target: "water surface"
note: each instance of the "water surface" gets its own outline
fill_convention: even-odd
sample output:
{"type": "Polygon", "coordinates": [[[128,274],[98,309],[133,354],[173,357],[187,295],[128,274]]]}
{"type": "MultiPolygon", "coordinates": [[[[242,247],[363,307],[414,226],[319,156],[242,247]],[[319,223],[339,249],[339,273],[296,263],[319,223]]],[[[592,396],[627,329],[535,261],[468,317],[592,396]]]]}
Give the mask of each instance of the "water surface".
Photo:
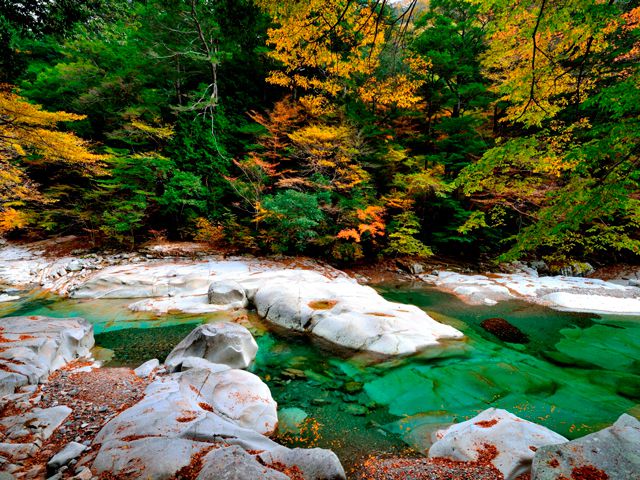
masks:
{"type": "Polygon", "coordinates": [[[346,354],[303,337],[273,330],[253,313],[242,312],[199,315],[172,314],[160,316],[128,311],[126,300],[74,300],[33,292],[20,301],[0,306],[0,315],[46,315],[56,317],[81,316],[94,324],[97,345],[115,352],[109,365],[135,366],[150,358],[164,359],[174,346],[198,324],[231,319],[247,326],[255,336],[259,347],[257,358],[251,369],[268,384],[281,410],[291,407],[301,408],[308,416],[301,431],[284,435],[278,440],[292,446],[319,446],[333,449],[347,467],[355,464],[365,455],[372,453],[412,454],[428,447],[431,432],[440,426],[472,417],[489,406],[504,408],[523,418],[542,424],[567,437],[574,438],[608,426],[624,411],[640,417],[640,317],[601,316],[561,312],[521,302],[504,302],[494,306],[468,306],[453,296],[429,287],[404,283],[378,286],[379,291],[390,300],[418,305],[436,319],[462,330],[469,340],[449,352],[433,351],[407,358],[382,361],[360,354],[346,354]],[[506,319],[528,337],[528,343],[517,344],[504,342],[482,328],[481,323],[492,316],[506,319]]]}

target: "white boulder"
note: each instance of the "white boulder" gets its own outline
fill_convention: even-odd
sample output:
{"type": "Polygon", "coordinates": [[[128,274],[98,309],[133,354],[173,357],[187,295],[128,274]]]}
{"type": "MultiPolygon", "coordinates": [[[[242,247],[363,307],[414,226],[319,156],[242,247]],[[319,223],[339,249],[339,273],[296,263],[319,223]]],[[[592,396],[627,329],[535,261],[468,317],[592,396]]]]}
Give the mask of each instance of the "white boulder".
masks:
{"type": "Polygon", "coordinates": [[[36,316],[12,317],[0,318],[0,365],[2,372],[0,376],[0,396],[13,393],[17,387],[27,384],[34,384],[46,379],[51,372],[58,369],[74,359],[90,356],[90,349],[94,346],[93,327],[86,320],[79,318],[66,318],[62,319],[36,316]]]}
{"type": "Polygon", "coordinates": [[[210,304],[225,306],[228,308],[242,308],[246,307],[248,303],[244,289],[238,282],[231,280],[222,280],[212,282],[209,287],[207,296],[210,304]]]}
{"type": "Polygon", "coordinates": [[[232,368],[247,368],[255,358],[258,347],[251,333],[243,326],[228,322],[213,323],[201,325],[196,328],[173,349],[166,359],[165,364],[176,366],[180,364],[180,359],[188,357],[200,357],[213,363],[227,365],[232,368]]]}
{"type": "Polygon", "coordinates": [[[134,371],[135,375],[141,378],[147,378],[153,371],[159,367],[160,363],[158,359],[152,359],[145,362],[138,367],[134,371]]]}
{"type": "Polygon", "coordinates": [[[537,449],[546,445],[565,443],[567,439],[544,427],[522,419],[502,409],[489,408],[470,420],[452,426],[445,430],[441,430],[435,433],[434,443],[429,450],[429,458],[446,458],[458,461],[477,461],[483,455],[489,456],[491,462],[504,476],[505,480],[513,480],[520,475],[530,471],[533,458],[537,449]]]}
{"type": "MultiPolygon", "coordinates": [[[[141,478],[171,478],[179,470],[188,465],[195,455],[209,452],[203,459],[202,478],[214,478],[208,474],[215,471],[215,478],[243,478],[231,475],[235,467],[241,472],[250,472],[250,478],[280,479],[278,472],[258,462],[257,453],[284,448],[261,434],[275,428],[275,405],[265,384],[250,373],[240,370],[227,370],[216,373],[201,369],[192,369],[185,372],[159,378],[149,385],[142,400],[120,414],[103,427],[93,442],[100,447],[91,469],[97,475],[107,472],[113,475],[134,479],[141,478]],[[217,454],[211,453],[228,447],[232,449],[217,454]]],[[[319,454],[305,459],[306,471],[320,471],[324,468],[341,474],[333,477],[307,476],[307,480],[345,479],[344,473],[337,458],[319,454]],[[325,465],[329,459],[334,465],[325,465]]]]}
{"type": "Polygon", "coordinates": [[[309,271],[292,271],[283,276],[281,271],[276,275],[270,272],[255,275],[251,282],[255,285],[258,276],[267,281],[260,282],[255,288],[254,302],[259,315],[274,324],[294,331],[305,332],[346,348],[373,352],[385,355],[402,355],[411,354],[429,347],[441,346],[444,339],[461,339],[464,335],[453,327],[435,321],[422,310],[414,306],[388,302],[373,289],[346,278],[330,279],[318,273],[309,271]]]}

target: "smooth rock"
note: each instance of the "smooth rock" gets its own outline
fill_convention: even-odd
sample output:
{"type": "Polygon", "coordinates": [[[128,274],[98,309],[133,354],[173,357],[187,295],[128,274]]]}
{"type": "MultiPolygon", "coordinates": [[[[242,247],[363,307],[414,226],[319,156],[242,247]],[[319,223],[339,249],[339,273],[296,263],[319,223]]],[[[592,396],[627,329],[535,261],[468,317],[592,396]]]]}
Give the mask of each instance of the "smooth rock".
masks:
{"type": "Polygon", "coordinates": [[[255,358],[258,347],[250,332],[243,326],[227,322],[209,324],[201,325],[196,328],[171,351],[165,362],[168,365],[174,364],[187,357],[200,357],[217,364],[224,364],[234,368],[247,368],[255,358]]]}
{"type": "Polygon", "coordinates": [[[4,418],[0,420],[0,426],[4,428],[4,433],[7,438],[18,438],[22,436],[32,434],[44,441],[48,439],[51,435],[64,421],[72,412],[71,408],[63,405],[45,409],[35,408],[26,413],[4,418]]]}
{"type": "Polygon", "coordinates": [[[543,446],[567,442],[567,439],[544,427],[522,419],[502,409],[489,408],[470,420],[452,426],[447,429],[436,432],[434,436],[435,440],[429,451],[429,458],[441,457],[459,461],[475,461],[479,459],[482,452],[490,453],[487,448],[495,448],[495,457],[491,459],[491,463],[504,475],[505,480],[513,480],[520,475],[530,471],[533,458],[536,450],[543,446]]]}
{"type": "Polygon", "coordinates": [[[93,442],[100,447],[91,469],[97,475],[106,472],[124,478],[170,478],[179,470],[190,463],[190,458],[213,447],[222,448],[236,445],[246,451],[264,451],[284,448],[260,433],[275,428],[276,416],[275,405],[266,386],[256,387],[260,379],[243,370],[228,370],[217,373],[200,369],[192,369],[185,372],[158,378],[147,387],[144,398],[135,405],[124,411],[105,425],[93,442]]]}
{"type": "Polygon", "coordinates": [[[288,476],[278,471],[269,468],[258,462],[254,456],[250,455],[238,445],[214,449],[203,458],[203,466],[196,480],[268,480],[289,480],[288,476]]]}
{"type": "Polygon", "coordinates": [[[86,446],[80,443],[75,442],[71,442],[64,447],[64,448],[51,458],[47,464],[47,467],[51,470],[56,470],[64,465],[68,464],[72,460],[78,458],[87,448],[86,446]]]}
{"type": "Polygon", "coordinates": [[[640,288],[620,285],[598,279],[563,276],[551,276],[539,277],[529,274],[512,274],[466,275],[454,272],[440,271],[437,276],[427,275],[419,275],[422,280],[459,296],[470,304],[486,304],[487,300],[497,302],[515,298],[561,310],[585,312],[640,315],[640,288]]]}
{"type": "Polygon", "coordinates": [[[90,349],[94,346],[93,327],[86,320],[79,318],[53,318],[38,316],[28,316],[24,317],[10,317],[0,318],[0,355],[0,395],[12,394],[16,387],[29,383],[34,384],[45,380],[51,372],[58,369],[73,360],[83,357],[90,358],[90,349]]]}
{"type": "Polygon", "coordinates": [[[301,469],[304,479],[325,480],[342,480],[346,478],[344,470],[337,456],[332,451],[318,448],[308,449],[303,449],[299,448],[291,449],[282,447],[263,452],[259,455],[262,461],[268,465],[276,463],[287,465],[294,465],[301,469]]]}
{"type": "MultiPolygon", "coordinates": [[[[461,339],[464,335],[453,327],[435,321],[422,310],[414,306],[389,302],[371,288],[348,279],[339,278],[331,280],[318,273],[309,271],[282,271],[273,273],[269,272],[254,275],[252,281],[257,285],[254,300],[258,313],[268,321],[291,330],[308,333],[349,349],[369,351],[385,355],[406,355],[431,347],[441,346],[441,341],[447,339],[461,339]]],[[[250,288],[242,282],[249,293],[250,288]]]]}
{"type": "Polygon", "coordinates": [[[247,306],[248,302],[244,289],[238,282],[231,280],[222,280],[211,283],[208,290],[208,302],[211,304],[228,306],[228,308],[243,308],[247,306]]]}
{"type": "Polygon", "coordinates": [[[578,439],[563,444],[546,446],[539,449],[536,453],[533,461],[532,480],[555,480],[559,478],[585,478],[619,480],[640,479],[640,420],[624,413],[612,426],[578,439]]]}
{"type": "Polygon", "coordinates": [[[147,378],[152,372],[154,370],[159,367],[160,363],[158,359],[152,359],[145,362],[138,367],[134,371],[135,375],[141,378],[147,378]]]}
{"type": "Polygon", "coordinates": [[[82,270],[84,266],[83,262],[78,259],[73,258],[66,266],[66,270],[70,272],[78,272],[82,270]]]}
{"type": "Polygon", "coordinates": [[[232,369],[227,365],[213,363],[205,359],[198,357],[184,357],[172,360],[167,365],[169,372],[181,371],[183,372],[192,369],[204,369],[213,373],[217,373],[232,369]]]}
{"type": "Polygon", "coordinates": [[[302,409],[295,407],[281,409],[278,413],[278,431],[291,434],[297,434],[300,430],[300,428],[308,417],[308,414],[302,409]]]}
{"type": "Polygon", "coordinates": [[[218,413],[242,427],[250,429],[262,434],[270,434],[277,428],[277,405],[271,395],[269,388],[260,378],[253,374],[240,369],[231,369],[215,373],[208,370],[194,369],[181,373],[181,381],[199,386],[198,390],[200,397],[218,413]]]}
{"type": "Polygon", "coordinates": [[[192,457],[205,451],[211,447],[209,443],[197,442],[179,438],[156,437],[152,436],[125,441],[111,440],[102,445],[92,465],[92,471],[99,476],[104,473],[113,474],[116,478],[139,479],[168,480],[174,477],[176,472],[190,464],[192,457]]]}

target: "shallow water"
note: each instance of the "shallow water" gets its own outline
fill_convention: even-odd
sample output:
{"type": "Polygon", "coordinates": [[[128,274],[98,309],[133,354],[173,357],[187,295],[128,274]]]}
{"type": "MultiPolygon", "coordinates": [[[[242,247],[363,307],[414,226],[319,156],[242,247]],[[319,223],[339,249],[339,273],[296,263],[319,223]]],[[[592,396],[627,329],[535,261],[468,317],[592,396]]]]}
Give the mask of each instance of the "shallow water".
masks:
{"type": "Polygon", "coordinates": [[[196,324],[232,319],[246,325],[256,337],[259,349],[252,371],[267,382],[281,410],[291,407],[302,408],[309,416],[301,432],[283,435],[279,441],[292,446],[319,446],[334,449],[347,468],[354,465],[365,455],[373,453],[413,454],[407,445],[426,450],[431,431],[441,425],[469,418],[490,406],[504,408],[522,417],[542,424],[572,439],[610,425],[624,411],[640,417],[640,317],[601,316],[560,312],[520,302],[505,302],[491,307],[466,305],[453,296],[425,286],[405,284],[377,286],[387,299],[418,305],[439,321],[453,325],[467,334],[468,342],[447,353],[431,351],[421,355],[384,362],[362,355],[345,354],[304,338],[274,331],[253,314],[244,312],[197,315],[172,314],[161,316],[130,312],[126,300],[69,300],[34,291],[18,302],[0,305],[0,316],[17,315],[82,316],[94,325],[97,345],[115,351],[110,365],[136,366],[149,358],[163,358],[196,324]],[[505,318],[529,338],[528,344],[505,343],[481,327],[482,321],[493,317],[505,318]]]}

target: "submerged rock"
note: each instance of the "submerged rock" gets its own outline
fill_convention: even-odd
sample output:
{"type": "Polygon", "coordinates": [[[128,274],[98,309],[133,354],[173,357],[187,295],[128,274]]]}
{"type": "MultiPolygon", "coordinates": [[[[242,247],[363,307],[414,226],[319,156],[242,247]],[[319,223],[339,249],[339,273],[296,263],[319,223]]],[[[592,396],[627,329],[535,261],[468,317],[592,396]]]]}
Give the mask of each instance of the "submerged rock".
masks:
{"type": "Polygon", "coordinates": [[[624,413],[612,426],[578,439],[558,445],[552,445],[540,448],[536,453],[533,461],[532,480],[555,480],[559,478],[580,478],[597,480],[632,479],[640,478],[640,420],[624,413]]]}
{"type": "Polygon", "coordinates": [[[504,476],[505,480],[513,480],[521,474],[529,472],[535,452],[542,446],[566,442],[567,439],[544,427],[522,419],[504,410],[489,408],[470,420],[452,426],[447,429],[435,433],[436,440],[429,450],[429,458],[436,458],[442,457],[458,461],[477,461],[483,456],[488,456],[490,461],[504,476]]]}
{"type": "Polygon", "coordinates": [[[301,427],[309,415],[302,409],[295,407],[291,407],[289,408],[281,409],[278,413],[278,431],[282,433],[295,434],[299,433],[301,427]]]}
{"type": "Polygon", "coordinates": [[[93,327],[83,318],[69,318],[63,319],[38,316],[12,317],[0,318],[0,396],[14,393],[16,388],[28,384],[34,384],[44,380],[53,371],[78,358],[90,356],[90,349],[94,346],[93,327]]]}
{"type": "Polygon", "coordinates": [[[490,318],[485,320],[481,324],[482,328],[504,342],[513,343],[525,344],[529,342],[529,338],[527,334],[523,333],[519,328],[513,325],[503,318],[490,318]]]}
{"type": "Polygon", "coordinates": [[[165,361],[166,365],[178,365],[185,357],[199,357],[214,363],[227,365],[232,368],[247,368],[255,358],[258,347],[250,332],[243,326],[227,322],[218,323],[201,325],[196,328],[172,350],[165,361]]]}

